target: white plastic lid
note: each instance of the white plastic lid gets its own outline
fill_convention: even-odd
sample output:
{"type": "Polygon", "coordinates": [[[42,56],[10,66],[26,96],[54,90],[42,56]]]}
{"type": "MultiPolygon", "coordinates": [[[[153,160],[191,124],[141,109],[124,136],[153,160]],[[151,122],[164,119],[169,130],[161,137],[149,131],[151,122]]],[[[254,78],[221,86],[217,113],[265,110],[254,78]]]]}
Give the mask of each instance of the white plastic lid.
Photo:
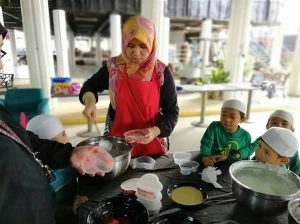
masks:
{"type": "Polygon", "coordinates": [[[134,178],[130,179],[126,181],[123,182],[120,186],[122,190],[129,191],[136,191],[137,189],[137,183],[139,180],[139,178],[134,178]]]}
{"type": "Polygon", "coordinates": [[[154,174],[149,173],[142,176],[139,180],[137,184],[137,188],[138,188],[144,191],[149,192],[160,192],[163,188],[163,186],[159,180],[158,176],[154,174]]]}

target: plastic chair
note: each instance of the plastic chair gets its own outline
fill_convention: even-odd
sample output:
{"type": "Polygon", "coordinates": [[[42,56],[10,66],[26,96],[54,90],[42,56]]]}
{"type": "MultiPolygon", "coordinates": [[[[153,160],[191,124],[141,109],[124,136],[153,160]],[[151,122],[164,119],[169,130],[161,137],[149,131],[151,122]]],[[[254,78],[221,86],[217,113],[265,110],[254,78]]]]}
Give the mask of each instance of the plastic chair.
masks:
{"type": "Polygon", "coordinates": [[[27,118],[30,119],[33,117],[42,113],[49,114],[49,107],[48,103],[49,99],[44,97],[44,93],[43,89],[39,88],[15,88],[11,89],[7,89],[6,93],[5,94],[5,99],[0,99],[0,104],[1,104],[7,108],[12,114],[16,121],[19,122],[20,120],[20,116],[21,112],[24,112],[27,118]]]}

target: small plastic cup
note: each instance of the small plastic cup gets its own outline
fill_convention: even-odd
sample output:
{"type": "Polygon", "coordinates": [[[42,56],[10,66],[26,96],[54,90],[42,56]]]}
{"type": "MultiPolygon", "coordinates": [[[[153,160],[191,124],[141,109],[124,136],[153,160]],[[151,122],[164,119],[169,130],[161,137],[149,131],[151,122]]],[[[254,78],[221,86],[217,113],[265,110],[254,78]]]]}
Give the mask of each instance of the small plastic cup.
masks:
{"type": "Polygon", "coordinates": [[[191,160],[192,154],[187,152],[174,152],[173,155],[173,157],[175,164],[179,165],[183,163],[187,162],[191,160]]]}
{"type": "Polygon", "coordinates": [[[180,167],[180,171],[182,175],[190,175],[192,173],[197,172],[199,165],[199,163],[195,161],[188,161],[190,162],[186,162],[179,165],[180,167]]]}
{"type": "Polygon", "coordinates": [[[123,195],[132,196],[130,195],[135,195],[135,194],[137,190],[137,183],[139,180],[139,178],[134,178],[130,179],[126,181],[122,182],[121,186],[120,186],[123,191],[123,195]]]}
{"type": "Polygon", "coordinates": [[[142,157],[138,157],[138,158],[133,159],[132,158],[131,165],[134,170],[135,168],[142,169],[153,170],[156,161],[152,158],[148,156],[143,156],[142,157]]]}

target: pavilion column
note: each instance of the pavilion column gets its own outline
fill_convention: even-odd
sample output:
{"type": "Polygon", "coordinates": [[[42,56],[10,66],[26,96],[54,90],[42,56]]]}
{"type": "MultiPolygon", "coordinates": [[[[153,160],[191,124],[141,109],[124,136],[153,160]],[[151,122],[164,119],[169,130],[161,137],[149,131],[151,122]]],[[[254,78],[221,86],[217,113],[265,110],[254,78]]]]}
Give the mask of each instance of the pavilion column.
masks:
{"type": "Polygon", "coordinates": [[[96,42],[96,56],[95,54],[96,60],[96,65],[99,67],[101,67],[102,63],[102,58],[101,43],[102,37],[101,39],[101,34],[97,33],[96,34],[95,38],[96,42]]]}
{"type": "Polygon", "coordinates": [[[50,77],[54,76],[53,55],[51,44],[49,13],[48,1],[40,0],[20,0],[21,6],[22,18],[26,43],[27,55],[29,70],[30,83],[32,87],[44,88],[43,89],[46,97],[50,98],[50,77]]]}
{"type": "Polygon", "coordinates": [[[251,20],[252,0],[232,0],[231,7],[230,19],[229,24],[228,43],[227,54],[225,58],[225,66],[227,70],[230,74],[230,82],[243,82],[243,72],[245,60],[248,53],[249,47],[250,36],[251,20]]]}
{"type": "Polygon", "coordinates": [[[109,56],[113,57],[118,55],[121,53],[122,41],[121,36],[122,38],[121,31],[121,16],[118,14],[114,13],[110,15],[110,26],[111,44],[111,55],[109,56]]]}
{"type": "Polygon", "coordinates": [[[69,67],[68,52],[67,31],[66,18],[65,11],[63,10],[53,10],[53,15],[54,31],[55,35],[54,36],[56,52],[57,70],[57,76],[60,77],[69,77],[70,75],[69,67]]]}
{"type": "Polygon", "coordinates": [[[212,21],[211,19],[207,19],[202,21],[201,28],[200,39],[201,37],[200,44],[200,52],[202,60],[201,67],[201,75],[202,77],[207,74],[205,74],[205,67],[209,65],[209,55],[211,42],[212,32],[212,21]]]}
{"type": "Polygon", "coordinates": [[[283,42],[283,38],[284,34],[283,33],[283,29],[282,25],[280,25],[278,26],[273,28],[274,30],[274,32],[272,36],[272,44],[270,58],[270,67],[274,69],[281,68],[281,53],[283,42]]]}
{"type": "Polygon", "coordinates": [[[288,95],[291,96],[300,96],[300,62],[299,64],[300,58],[300,30],[299,28],[297,39],[296,46],[293,59],[291,73],[288,82],[288,95]]]}

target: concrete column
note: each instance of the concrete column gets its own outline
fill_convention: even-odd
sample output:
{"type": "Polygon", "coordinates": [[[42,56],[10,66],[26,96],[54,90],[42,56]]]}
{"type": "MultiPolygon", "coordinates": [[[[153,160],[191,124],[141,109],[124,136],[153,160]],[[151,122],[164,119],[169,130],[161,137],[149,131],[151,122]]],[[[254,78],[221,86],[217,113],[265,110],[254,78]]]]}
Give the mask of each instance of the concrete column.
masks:
{"type": "Polygon", "coordinates": [[[227,54],[225,58],[225,65],[226,69],[230,72],[230,82],[243,82],[243,72],[245,60],[248,53],[249,45],[250,33],[251,11],[252,7],[251,0],[232,0],[230,17],[229,26],[227,54]]]}
{"type": "Polygon", "coordinates": [[[169,54],[170,36],[170,18],[168,17],[164,17],[163,22],[164,22],[163,25],[165,31],[163,37],[163,42],[162,46],[163,48],[162,57],[158,58],[161,60],[166,64],[168,65],[169,61],[169,54]]]}
{"type": "Polygon", "coordinates": [[[141,15],[149,19],[153,22],[156,29],[157,52],[157,57],[162,60],[164,57],[164,50],[165,52],[164,45],[164,34],[165,36],[168,31],[168,36],[170,31],[165,29],[164,24],[164,0],[150,0],[152,1],[146,0],[142,0],[141,3],[141,15]]]}
{"type": "Polygon", "coordinates": [[[69,45],[68,52],[69,66],[70,74],[73,74],[75,71],[75,65],[76,67],[75,58],[75,41],[74,34],[72,30],[68,30],[67,35],[68,33],[68,43],[69,45]]]}
{"type": "Polygon", "coordinates": [[[45,96],[50,98],[50,77],[54,76],[53,59],[51,45],[51,43],[49,13],[48,1],[38,0],[20,0],[21,5],[22,17],[25,37],[30,78],[30,83],[32,87],[36,87],[44,89],[45,96]],[[34,26],[31,24],[35,24],[34,26]]]}
{"type": "Polygon", "coordinates": [[[291,96],[300,96],[300,62],[299,64],[300,58],[300,27],[298,30],[298,34],[297,39],[296,46],[293,59],[291,74],[288,81],[288,95],[291,96]]]}
{"type": "Polygon", "coordinates": [[[57,66],[57,76],[60,77],[69,77],[70,75],[69,67],[68,54],[67,32],[66,19],[65,10],[53,10],[53,16],[54,30],[55,36],[54,36],[56,52],[57,66]]]}
{"type": "Polygon", "coordinates": [[[16,43],[15,30],[10,30],[8,31],[9,33],[10,46],[11,50],[10,56],[12,60],[13,69],[14,77],[18,77],[17,60],[17,54],[16,43]]]}
{"type": "Polygon", "coordinates": [[[201,26],[200,39],[201,37],[200,44],[200,52],[202,60],[201,67],[201,76],[207,75],[205,73],[205,67],[209,65],[209,56],[211,41],[210,39],[212,38],[212,20],[210,19],[205,19],[207,20],[203,20],[201,26]]]}
{"type": "Polygon", "coordinates": [[[99,67],[101,67],[102,63],[102,56],[101,45],[101,41],[102,39],[100,34],[98,33],[97,32],[95,37],[96,43],[96,50],[95,54],[96,52],[95,58],[96,56],[96,65],[99,67]]]}
{"type": "Polygon", "coordinates": [[[110,26],[111,44],[111,57],[113,57],[119,55],[122,51],[121,26],[121,16],[118,14],[111,14],[110,17],[110,26]]]}
{"type": "Polygon", "coordinates": [[[278,26],[273,28],[274,32],[272,34],[272,44],[270,58],[270,67],[274,69],[280,69],[281,67],[280,63],[281,61],[281,56],[283,41],[283,26],[281,25],[278,26]]]}
{"type": "Polygon", "coordinates": [[[3,26],[4,26],[4,22],[3,15],[2,7],[0,5],[0,21],[3,26]]]}

